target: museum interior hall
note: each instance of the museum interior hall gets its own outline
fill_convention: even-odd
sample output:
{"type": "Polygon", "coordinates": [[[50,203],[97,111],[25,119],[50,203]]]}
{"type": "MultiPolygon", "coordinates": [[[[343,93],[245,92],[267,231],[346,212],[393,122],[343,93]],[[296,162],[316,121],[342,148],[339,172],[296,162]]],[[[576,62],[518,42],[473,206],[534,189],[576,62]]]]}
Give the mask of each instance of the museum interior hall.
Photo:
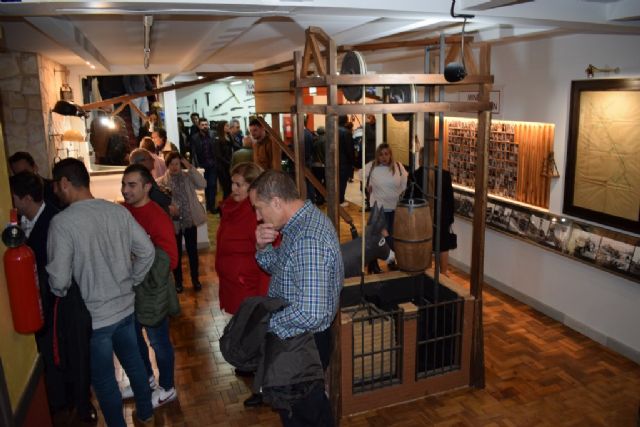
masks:
{"type": "MultiPolygon", "coordinates": [[[[640,2],[636,0],[411,0],[355,2],[326,0],[61,1],[20,0],[0,2],[0,219],[5,225],[0,248],[4,260],[0,274],[0,427],[108,426],[94,388],[89,393],[93,415],[83,415],[75,402],[80,381],[71,365],[91,358],[88,347],[57,337],[66,326],[81,329],[75,320],[46,314],[71,298],[54,296],[38,256],[44,250],[45,266],[57,249],[50,241],[38,250],[28,238],[41,214],[30,215],[14,185],[15,153],[30,153],[29,170],[43,178],[45,207],[49,187],[63,209],[64,178],[52,176],[53,166],[70,158],[88,172],[92,197],[128,206],[123,171],[143,149],[155,162],[151,172],[166,197],[179,245],[184,282],[170,273],[171,298],[179,303],[179,313],[169,317],[169,335],[174,352],[174,393],[167,403],[155,401],[160,372],[149,332],[144,335],[153,374],[154,416],[148,424],[139,420],[134,399],[121,400],[126,425],[247,427],[283,425],[268,391],[255,403],[254,379],[265,372],[246,372],[231,361],[221,341],[232,316],[225,307],[220,243],[225,199],[234,199],[230,175],[238,163],[252,161],[291,176],[301,199],[311,200],[336,229],[345,269],[337,312],[331,325],[331,359],[321,381],[336,425],[352,427],[409,426],[640,426],[640,85],[640,2]],[[196,188],[195,209],[204,211],[202,222],[188,214],[193,235],[180,228],[186,202],[162,184],[171,172],[172,152],[178,152],[183,168],[208,184],[196,188]],[[212,176],[197,146],[205,135],[214,143],[227,137],[233,148],[205,156],[227,156],[212,176]],[[398,185],[391,210],[374,207],[376,176],[384,170],[398,185]],[[64,377],[67,403],[54,411],[50,369],[64,377]],[[197,248],[199,275],[189,278],[190,264],[191,244],[197,248]],[[43,329],[53,331],[51,348],[43,350],[43,329]]],[[[120,393],[131,391],[130,380],[114,353],[114,370],[120,393]]],[[[71,265],[82,299],[88,299],[78,265],[71,265]]]]}

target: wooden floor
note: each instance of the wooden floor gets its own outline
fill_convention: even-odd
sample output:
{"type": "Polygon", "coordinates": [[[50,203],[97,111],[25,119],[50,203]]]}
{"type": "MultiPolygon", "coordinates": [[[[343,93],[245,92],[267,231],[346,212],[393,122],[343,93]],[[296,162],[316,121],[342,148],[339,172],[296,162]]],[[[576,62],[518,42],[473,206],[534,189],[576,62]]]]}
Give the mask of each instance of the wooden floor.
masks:
{"type": "MultiPolygon", "coordinates": [[[[482,390],[464,389],[442,395],[423,398],[409,403],[376,410],[342,419],[340,425],[349,427],[382,426],[637,426],[640,397],[640,366],[505,295],[489,287],[485,287],[484,325],[486,368],[486,388],[482,390]]],[[[217,345],[228,317],[219,311],[217,295],[217,277],[213,267],[215,249],[200,254],[201,280],[205,288],[197,295],[185,283],[185,292],[180,295],[182,315],[171,323],[171,335],[176,351],[176,382],[178,400],[156,411],[156,426],[228,426],[239,427],[280,425],[278,418],[269,408],[245,409],[242,402],[249,395],[250,381],[234,375],[232,367],[223,360],[217,345]]],[[[126,419],[131,426],[133,403],[126,403],[126,419]]],[[[467,276],[452,271],[453,279],[466,284],[467,276]]],[[[214,230],[216,219],[210,215],[211,241],[215,242],[214,230]]],[[[360,216],[353,205],[350,210],[354,216],[360,216]]],[[[347,228],[343,227],[343,237],[347,239],[347,228]]]]}

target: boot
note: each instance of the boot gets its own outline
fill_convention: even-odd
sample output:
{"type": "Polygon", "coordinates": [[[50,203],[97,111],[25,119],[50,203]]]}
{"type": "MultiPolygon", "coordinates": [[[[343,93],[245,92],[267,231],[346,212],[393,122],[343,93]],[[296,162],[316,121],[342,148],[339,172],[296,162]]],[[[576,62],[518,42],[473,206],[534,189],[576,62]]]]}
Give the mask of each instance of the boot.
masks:
{"type": "Polygon", "coordinates": [[[370,261],[367,268],[368,268],[368,273],[371,274],[378,274],[382,273],[382,271],[379,266],[378,263],[377,259],[372,260],[374,261],[370,261]]]}

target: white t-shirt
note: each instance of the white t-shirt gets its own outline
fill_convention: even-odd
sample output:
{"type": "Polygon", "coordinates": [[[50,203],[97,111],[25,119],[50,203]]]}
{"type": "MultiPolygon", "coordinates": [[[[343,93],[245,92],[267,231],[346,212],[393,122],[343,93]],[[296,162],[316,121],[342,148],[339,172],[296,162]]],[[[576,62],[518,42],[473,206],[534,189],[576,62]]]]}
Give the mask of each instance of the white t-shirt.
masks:
{"type": "Polygon", "coordinates": [[[400,196],[406,188],[408,175],[407,171],[401,163],[395,161],[393,173],[389,166],[382,165],[378,165],[372,168],[373,162],[369,162],[365,166],[363,177],[362,177],[364,185],[368,183],[371,187],[370,204],[372,206],[377,202],[378,206],[382,206],[385,211],[390,211],[395,210],[400,196]]]}

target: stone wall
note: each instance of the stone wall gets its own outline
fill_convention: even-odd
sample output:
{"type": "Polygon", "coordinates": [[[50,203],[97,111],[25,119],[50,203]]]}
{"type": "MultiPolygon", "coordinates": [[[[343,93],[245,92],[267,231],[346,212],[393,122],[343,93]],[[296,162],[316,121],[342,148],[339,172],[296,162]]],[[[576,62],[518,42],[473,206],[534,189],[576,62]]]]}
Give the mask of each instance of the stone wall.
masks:
{"type": "Polygon", "coordinates": [[[33,53],[21,52],[1,52],[0,57],[0,96],[2,100],[2,111],[3,127],[6,144],[6,150],[9,155],[17,151],[27,151],[31,153],[39,167],[39,172],[44,176],[49,177],[52,161],[55,155],[54,142],[50,135],[62,133],[62,129],[67,119],[55,114],[50,114],[50,110],[58,99],[58,92],[65,74],[54,70],[63,70],[63,67],[46,58],[33,53]],[[49,127],[50,116],[53,121],[49,127]]]}

